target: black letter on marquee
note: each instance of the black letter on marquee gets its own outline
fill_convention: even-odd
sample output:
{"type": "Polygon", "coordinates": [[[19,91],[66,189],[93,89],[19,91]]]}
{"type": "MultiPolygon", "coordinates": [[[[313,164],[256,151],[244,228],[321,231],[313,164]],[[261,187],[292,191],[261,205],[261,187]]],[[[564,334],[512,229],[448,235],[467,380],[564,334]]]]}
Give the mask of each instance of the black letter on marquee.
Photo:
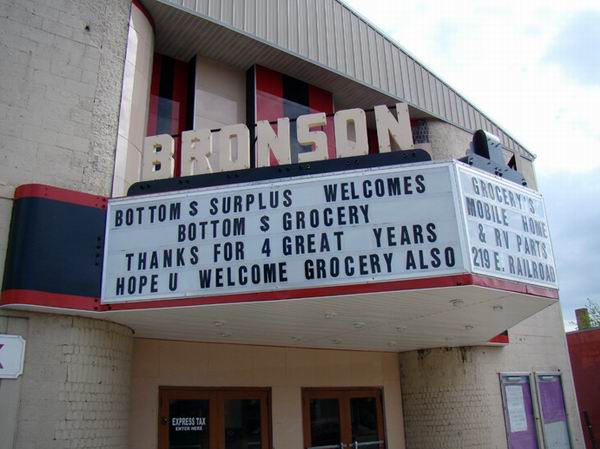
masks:
{"type": "Polygon", "coordinates": [[[174,291],[177,289],[178,279],[178,273],[170,273],[169,276],[169,289],[170,291],[174,291]]]}

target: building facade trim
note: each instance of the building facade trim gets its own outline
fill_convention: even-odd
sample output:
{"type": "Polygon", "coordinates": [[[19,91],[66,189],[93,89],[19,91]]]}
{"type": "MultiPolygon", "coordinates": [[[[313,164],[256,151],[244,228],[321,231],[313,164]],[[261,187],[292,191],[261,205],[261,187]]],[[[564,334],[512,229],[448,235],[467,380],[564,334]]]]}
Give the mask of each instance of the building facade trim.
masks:
{"type": "MultiPolygon", "coordinates": [[[[158,3],[189,13],[279,49],[393,97],[467,131],[473,131],[480,128],[497,135],[505,148],[517,152],[526,159],[533,160],[535,156],[468,101],[392,40],[342,2],[335,0],[319,2],[285,0],[275,3],[226,0],[188,2],[181,0],[145,0],[148,6],[158,3]],[[281,20],[288,22],[288,27],[279,27],[281,20]]],[[[169,36],[164,43],[168,51],[172,40],[169,36]]],[[[171,16],[173,11],[163,13],[171,16]]]]}
{"type": "Polygon", "coordinates": [[[93,208],[106,209],[107,205],[107,197],[96,195],[56,187],[42,184],[25,184],[16,188],[14,196],[15,201],[25,198],[42,198],[70,203],[93,208]]]}
{"type": "Polygon", "coordinates": [[[490,277],[470,274],[457,275],[357,285],[338,286],[293,290],[264,292],[171,300],[144,301],[106,305],[100,305],[95,298],[84,296],[57,294],[33,290],[17,289],[4,290],[1,295],[0,306],[37,306],[72,310],[91,311],[100,313],[114,311],[157,309],[198,306],[285,300],[356,294],[366,294],[413,290],[471,286],[489,288],[554,300],[558,300],[558,290],[528,285],[506,280],[495,279],[490,277]]]}

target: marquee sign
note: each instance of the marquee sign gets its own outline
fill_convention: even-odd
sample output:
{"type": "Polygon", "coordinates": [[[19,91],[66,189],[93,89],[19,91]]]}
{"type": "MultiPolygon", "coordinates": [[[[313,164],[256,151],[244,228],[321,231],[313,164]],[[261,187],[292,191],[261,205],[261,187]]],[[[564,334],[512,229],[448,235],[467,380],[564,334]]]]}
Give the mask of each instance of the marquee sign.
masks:
{"type": "Polygon", "coordinates": [[[458,171],[462,209],[466,221],[468,244],[472,272],[550,287],[558,288],[555,266],[544,204],[541,197],[536,193],[528,189],[518,188],[515,184],[502,181],[485,173],[459,166],[458,171]]]}
{"type": "Polygon", "coordinates": [[[296,290],[330,286],[348,286],[433,277],[472,272],[552,288],[558,287],[542,198],[534,192],[455,162],[429,162],[305,176],[112,200],[108,204],[101,300],[104,305],[146,300],[213,297],[223,295],[296,290]]]}

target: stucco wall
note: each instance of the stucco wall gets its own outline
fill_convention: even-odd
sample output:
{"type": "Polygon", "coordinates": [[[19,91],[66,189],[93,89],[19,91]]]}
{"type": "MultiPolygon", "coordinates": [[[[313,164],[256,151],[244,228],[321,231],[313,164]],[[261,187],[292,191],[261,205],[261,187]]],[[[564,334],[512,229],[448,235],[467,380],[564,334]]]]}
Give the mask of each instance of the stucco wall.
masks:
{"type": "Polygon", "coordinates": [[[583,449],[583,440],[579,421],[571,371],[559,303],[555,304],[509,330],[510,344],[505,347],[476,347],[439,349],[407,352],[400,355],[403,404],[407,449],[443,449],[452,448],[503,449],[507,447],[499,381],[499,372],[561,371],[574,449],[583,449]]]}
{"type": "Polygon", "coordinates": [[[135,339],[133,351],[129,449],[144,449],[156,447],[158,415],[158,386],[190,386],[207,387],[224,386],[247,387],[271,387],[273,439],[273,449],[301,449],[303,445],[301,387],[360,386],[382,386],[384,390],[386,429],[388,449],[404,449],[403,425],[398,358],[398,354],[361,352],[299,349],[166,341],[146,339],[135,339]]]}
{"type": "Polygon", "coordinates": [[[0,310],[0,333],[20,335],[26,340],[25,363],[23,375],[17,379],[4,379],[0,381],[0,449],[35,449],[94,448],[127,449],[130,367],[133,333],[128,328],[104,321],[56,315],[0,310]]]}

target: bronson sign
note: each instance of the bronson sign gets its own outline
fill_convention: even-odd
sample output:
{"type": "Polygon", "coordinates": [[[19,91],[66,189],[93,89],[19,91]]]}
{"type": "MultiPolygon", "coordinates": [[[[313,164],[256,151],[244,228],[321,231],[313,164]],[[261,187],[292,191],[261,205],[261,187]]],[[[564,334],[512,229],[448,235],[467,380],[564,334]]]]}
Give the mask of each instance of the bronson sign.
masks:
{"type": "MultiPolygon", "coordinates": [[[[186,176],[244,169],[250,168],[250,131],[244,123],[225,126],[217,131],[205,129],[182,132],[181,140],[181,175],[186,176]]],[[[257,167],[291,164],[290,118],[279,118],[275,128],[267,121],[259,121],[256,125],[255,136],[256,140],[255,151],[257,167]]],[[[337,158],[365,155],[369,152],[366,115],[362,108],[336,111],[333,119],[334,125],[336,154],[337,158]]],[[[394,148],[405,150],[411,149],[413,145],[408,108],[406,104],[400,103],[396,105],[396,118],[386,106],[374,106],[379,153],[390,152],[394,148]]],[[[142,167],[142,179],[146,181],[173,177],[175,166],[174,160],[175,144],[174,138],[167,134],[146,137],[144,145],[142,167]]],[[[328,121],[325,113],[315,113],[299,116],[295,121],[298,144],[312,147],[312,150],[298,155],[299,163],[328,159],[328,146],[327,135],[323,129],[328,121]]]]}
{"type": "Polygon", "coordinates": [[[262,181],[109,201],[101,301],[106,304],[143,300],[212,296],[302,289],[327,286],[356,285],[467,273],[475,273],[557,289],[553,256],[542,198],[535,192],[471,168],[459,162],[427,162],[262,181]]]}

